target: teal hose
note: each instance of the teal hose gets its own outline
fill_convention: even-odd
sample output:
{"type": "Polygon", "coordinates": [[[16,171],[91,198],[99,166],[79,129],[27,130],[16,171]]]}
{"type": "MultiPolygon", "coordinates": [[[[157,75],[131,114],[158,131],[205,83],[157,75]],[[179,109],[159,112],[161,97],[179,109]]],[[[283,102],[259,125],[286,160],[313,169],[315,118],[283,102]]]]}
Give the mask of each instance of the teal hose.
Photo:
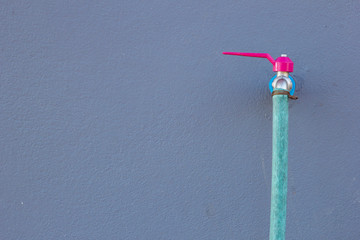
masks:
{"type": "Polygon", "coordinates": [[[272,167],[272,175],[271,198],[271,207],[270,230],[270,240],[285,240],[286,218],[287,185],[288,159],[288,95],[273,95],[273,132],[272,167]]]}

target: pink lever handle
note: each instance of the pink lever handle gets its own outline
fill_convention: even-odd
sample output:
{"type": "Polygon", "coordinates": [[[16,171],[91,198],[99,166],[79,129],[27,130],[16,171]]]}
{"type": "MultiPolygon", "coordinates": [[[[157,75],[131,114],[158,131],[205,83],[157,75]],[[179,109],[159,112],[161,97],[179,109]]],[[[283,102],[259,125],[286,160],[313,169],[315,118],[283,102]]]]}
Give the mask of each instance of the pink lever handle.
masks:
{"type": "Polygon", "coordinates": [[[244,56],[248,57],[267,58],[273,65],[273,71],[278,72],[278,71],[287,72],[292,72],[293,70],[293,63],[290,58],[285,55],[282,55],[275,60],[272,58],[270,54],[266,53],[253,53],[235,52],[223,52],[223,54],[230,55],[244,56]]]}
{"type": "Polygon", "coordinates": [[[252,57],[263,58],[267,58],[273,65],[275,64],[275,60],[272,58],[270,54],[266,53],[251,53],[235,52],[223,52],[223,54],[228,55],[234,55],[243,56],[252,57]]]}

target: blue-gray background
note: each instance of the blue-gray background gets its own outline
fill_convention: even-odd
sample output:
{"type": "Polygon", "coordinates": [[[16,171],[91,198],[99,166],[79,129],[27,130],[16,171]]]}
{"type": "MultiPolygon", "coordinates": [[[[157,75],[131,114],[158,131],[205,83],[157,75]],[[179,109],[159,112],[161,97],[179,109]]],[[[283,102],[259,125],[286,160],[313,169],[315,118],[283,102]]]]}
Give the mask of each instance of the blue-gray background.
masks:
{"type": "Polygon", "coordinates": [[[360,1],[223,1],[110,0],[106,1],[4,1],[0,3],[0,157],[0,239],[266,239],[268,235],[270,202],[272,105],[267,83],[273,75],[271,64],[266,60],[221,55],[221,51],[269,52],[274,58],[286,52],[295,63],[294,77],[298,85],[296,93],[300,100],[290,102],[289,165],[287,239],[360,239],[360,180],[359,101],[360,1]]]}

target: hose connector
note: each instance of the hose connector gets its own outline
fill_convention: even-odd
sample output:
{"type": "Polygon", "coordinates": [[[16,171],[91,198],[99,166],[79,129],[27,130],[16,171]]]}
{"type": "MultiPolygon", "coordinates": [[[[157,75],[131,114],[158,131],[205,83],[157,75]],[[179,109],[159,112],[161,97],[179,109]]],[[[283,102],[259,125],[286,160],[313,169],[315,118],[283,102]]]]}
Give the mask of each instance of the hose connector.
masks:
{"type": "Polygon", "coordinates": [[[272,80],[272,84],[271,85],[273,89],[282,89],[286,90],[290,92],[292,90],[293,86],[293,84],[290,78],[289,77],[289,73],[287,72],[282,72],[278,71],[276,76],[275,79],[272,80]]]}

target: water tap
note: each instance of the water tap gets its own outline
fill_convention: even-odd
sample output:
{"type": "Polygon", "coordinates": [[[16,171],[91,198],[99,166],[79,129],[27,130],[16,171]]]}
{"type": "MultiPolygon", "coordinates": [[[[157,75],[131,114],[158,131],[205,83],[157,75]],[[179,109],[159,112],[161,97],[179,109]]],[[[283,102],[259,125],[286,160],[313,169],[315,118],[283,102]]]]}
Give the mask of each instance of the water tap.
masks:
{"type": "Polygon", "coordinates": [[[230,55],[234,55],[251,57],[266,58],[271,62],[273,66],[273,70],[277,74],[270,80],[269,87],[272,94],[273,89],[279,89],[288,91],[293,96],[295,89],[295,82],[293,78],[288,74],[293,71],[293,63],[291,59],[285,54],[283,54],[275,60],[272,58],[270,54],[266,53],[254,53],[234,52],[223,52],[223,54],[230,55]]]}

